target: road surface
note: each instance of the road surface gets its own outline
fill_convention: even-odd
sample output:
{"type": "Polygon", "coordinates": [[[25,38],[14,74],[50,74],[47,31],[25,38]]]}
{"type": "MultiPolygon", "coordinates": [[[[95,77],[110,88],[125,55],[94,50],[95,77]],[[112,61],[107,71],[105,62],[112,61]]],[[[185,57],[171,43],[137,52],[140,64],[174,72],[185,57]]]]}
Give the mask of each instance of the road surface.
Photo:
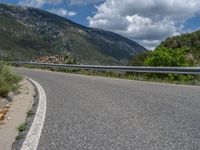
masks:
{"type": "Polygon", "coordinates": [[[105,78],[99,77],[93,77],[43,71],[24,69],[16,69],[22,74],[34,79],[42,85],[47,95],[47,105],[46,116],[43,130],[40,139],[38,147],[39,150],[89,150],[145,150],[196,150],[200,149],[200,88],[189,86],[179,86],[167,84],[160,84],[144,82],[105,78]]]}

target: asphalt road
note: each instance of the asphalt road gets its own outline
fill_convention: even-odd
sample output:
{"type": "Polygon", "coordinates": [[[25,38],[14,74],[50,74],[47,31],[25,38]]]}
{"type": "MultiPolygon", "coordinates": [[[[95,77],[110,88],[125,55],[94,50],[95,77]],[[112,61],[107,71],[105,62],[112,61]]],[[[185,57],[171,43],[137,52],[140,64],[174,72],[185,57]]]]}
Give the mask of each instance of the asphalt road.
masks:
{"type": "Polygon", "coordinates": [[[168,150],[200,150],[200,88],[189,86],[178,86],[167,84],[157,84],[153,83],[96,77],[92,77],[77,75],[22,69],[18,69],[19,72],[39,82],[43,87],[47,96],[47,109],[45,122],[38,148],[40,150],[92,150],[168,150]]]}

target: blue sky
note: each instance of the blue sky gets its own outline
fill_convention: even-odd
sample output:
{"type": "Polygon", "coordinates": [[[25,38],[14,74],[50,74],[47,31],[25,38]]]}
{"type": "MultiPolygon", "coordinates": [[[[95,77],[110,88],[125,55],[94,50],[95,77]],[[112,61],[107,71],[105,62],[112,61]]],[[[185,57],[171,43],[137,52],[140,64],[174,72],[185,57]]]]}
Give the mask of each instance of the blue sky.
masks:
{"type": "MultiPolygon", "coordinates": [[[[76,15],[70,16],[63,16],[67,18],[68,18],[73,21],[80,24],[87,26],[89,26],[89,21],[88,23],[87,17],[93,15],[96,10],[95,7],[95,5],[98,5],[99,3],[100,2],[88,3],[81,4],[81,1],[76,3],[77,4],[71,4],[70,1],[66,1],[66,0],[59,3],[46,3],[40,7],[37,8],[43,9],[48,11],[49,10],[54,9],[58,9],[62,8],[68,11],[71,11],[76,13],[76,15]]],[[[27,1],[19,0],[0,0],[0,3],[12,4],[21,5],[20,3],[22,2],[26,2],[27,1]]],[[[35,7],[34,5],[30,5],[31,7],[35,7]]],[[[27,3],[29,7],[28,0],[27,2],[27,3]]],[[[38,0],[34,0],[36,1],[38,0]]]]}
{"type": "Polygon", "coordinates": [[[156,46],[163,40],[167,37],[177,35],[181,33],[194,31],[200,29],[200,0],[139,0],[97,0],[0,0],[1,3],[6,3],[27,6],[35,7],[46,10],[70,19],[75,22],[83,25],[97,28],[101,28],[107,30],[115,32],[138,42],[147,48],[152,49],[156,46]]]}

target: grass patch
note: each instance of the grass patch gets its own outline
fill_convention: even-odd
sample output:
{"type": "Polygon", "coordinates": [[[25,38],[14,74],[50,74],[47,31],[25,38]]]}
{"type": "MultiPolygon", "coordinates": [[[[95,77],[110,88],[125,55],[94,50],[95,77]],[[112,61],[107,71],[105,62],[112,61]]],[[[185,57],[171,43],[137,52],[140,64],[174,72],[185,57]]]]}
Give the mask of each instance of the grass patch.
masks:
{"type": "Polygon", "coordinates": [[[12,72],[11,68],[3,63],[0,63],[0,97],[5,97],[7,96],[9,92],[14,91],[19,87],[18,83],[19,83],[20,80],[21,82],[22,77],[18,75],[13,72],[12,72]]]}
{"type": "Polygon", "coordinates": [[[26,130],[27,128],[27,124],[24,123],[22,124],[17,128],[18,132],[22,132],[26,130]]]}
{"type": "Polygon", "coordinates": [[[27,112],[27,117],[32,117],[34,114],[35,113],[31,110],[27,112]]]}
{"type": "Polygon", "coordinates": [[[25,138],[24,137],[22,134],[18,134],[20,135],[17,135],[15,139],[18,141],[25,138]]]}

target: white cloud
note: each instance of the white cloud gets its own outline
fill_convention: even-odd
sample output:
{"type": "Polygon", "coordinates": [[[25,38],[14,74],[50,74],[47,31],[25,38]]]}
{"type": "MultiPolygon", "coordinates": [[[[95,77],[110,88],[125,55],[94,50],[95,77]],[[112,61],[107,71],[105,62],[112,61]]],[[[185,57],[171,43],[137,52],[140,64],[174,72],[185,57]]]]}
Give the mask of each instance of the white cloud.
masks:
{"type": "Polygon", "coordinates": [[[72,11],[68,11],[62,8],[58,8],[60,9],[52,9],[48,11],[55,14],[56,14],[60,16],[66,17],[75,16],[76,14],[76,12],[72,11]]]}
{"type": "Polygon", "coordinates": [[[77,15],[77,13],[73,11],[69,11],[68,14],[68,16],[73,16],[77,15]]]}
{"type": "Polygon", "coordinates": [[[58,4],[62,2],[62,0],[23,0],[19,2],[19,5],[27,6],[39,8],[43,6],[45,4],[58,4]]]}
{"type": "Polygon", "coordinates": [[[103,2],[106,0],[70,0],[70,5],[84,5],[91,4],[95,4],[99,2],[103,2]]]}
{"type": "Polygon", "coordinates": [[[182,24],[188,19],[200,13],[200,0],[138,0],[106,0],[105,2],[96,7],[97,11],[95,15],[88,17],[90,27],[94,27],[101,28],[115,32],[137,41],[142,44],[148,48],[152,48],[159,44],[159,42],[169,36],[176,35],[183,32],[183,28],[182,24]]]}

